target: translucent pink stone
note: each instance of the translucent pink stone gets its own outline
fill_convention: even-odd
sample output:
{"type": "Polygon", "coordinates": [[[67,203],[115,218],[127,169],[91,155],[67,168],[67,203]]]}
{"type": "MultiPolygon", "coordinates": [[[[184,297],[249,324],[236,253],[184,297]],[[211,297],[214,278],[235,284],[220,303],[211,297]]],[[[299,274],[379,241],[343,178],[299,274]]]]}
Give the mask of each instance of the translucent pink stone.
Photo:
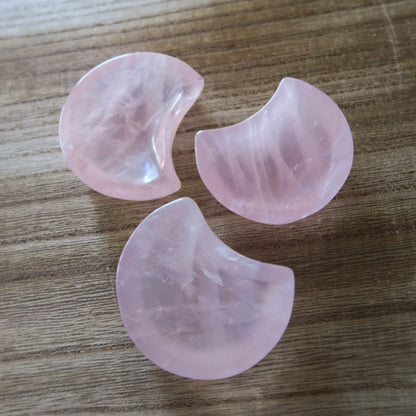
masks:
{"type": "Polygon", "coordinates": [[[248,369],[264,357],[280,339],[290,319],[294,296],[294,276],[292,270],[286,267],[259,262],[248,258],[232,250],[217,238],[208,226],[195,202],[188,198],[182,198],[161,207],[144,219],[131,236],[124,249],[118,266],[116,286],[119,305],[123,321],[129,335],[138,348],[152,361],[164,369],[181,376],[198,379],[218,379],[232,376],[248,369]]]}
{"type": "Polygon", "coordinates": [[[281,82],[275,94],[263,109],[248,119],[232,126],[198,132],[196,136],[196,159],[201,178],[214,197],[227,208],[244,217],[258,222],[270,224],[283,224],[292,222],[310,215],[324,207],[337,193],[347,179],[352,165],[353,155],[353,140],[347,120],[335,102],[320,90],[303,81],[292,78],[285,78],[281,82]]]}
{"type": "Polygon", "coordinates": [[[163,197],[180,189],[180,183],[173,166],[171,152],[172,144],[178,126],[183,117],[199,96],[203,88],[203,78],[189,66],[180,60],[166,55],[155,53],[133,53],[113,58],[99,65],[86,74],[73,89],[67,99],[61,113],[59,132],[62,150],[70,167],[79,178],[94,190],[113,197],[132,200],[146,200],[163,197]]]}

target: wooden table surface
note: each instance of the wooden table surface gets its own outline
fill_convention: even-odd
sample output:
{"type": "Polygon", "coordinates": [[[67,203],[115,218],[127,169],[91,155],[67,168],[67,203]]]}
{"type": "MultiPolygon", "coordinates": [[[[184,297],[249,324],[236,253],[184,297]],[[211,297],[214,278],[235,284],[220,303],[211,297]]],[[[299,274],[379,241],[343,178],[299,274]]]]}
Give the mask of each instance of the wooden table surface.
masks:
{"type": "Polygon", "coordinates": [[[416,409],[415,118],[416,74],[416,2],[409,0],[386,1],[372,0],[234,0],[52,1],[4,0],[0,3],[1,174],[0,415],[416,415],[416,409]],[[140,221],[156,208],[183,195],[195,198],[213,231],[230,247],[251,258],[292,267],[296,276],[296,294],[292,320],[280,343],[262,362],[240,376],[218,381],[195,381],[174,376],[156,367],[133,346],[122,324],[115,294],[115,270],[124,243],[140,221]],[[248,221],[228,211],[213,198],[199,178],[194,158],[194,134],[199,129],[230,125],[246,118],[264,106],[285,75],[303,79],[323,90],[340,105],[351,125],[355,143],[355,160],[349,179],[333,201],[315,215],[286,226],[267,226],[248,221]],[[57,131],[60,111],[69,90],[86,71],[110,57],[133,51],[155,51],[179,57],[196,69],[205,78],[205,90],[180,125],[174,142],[173,159],[183,187],[176,194],[149,202],[132,202],[113,199],[90,190],[68,169],[60,150],[57,131]]]}

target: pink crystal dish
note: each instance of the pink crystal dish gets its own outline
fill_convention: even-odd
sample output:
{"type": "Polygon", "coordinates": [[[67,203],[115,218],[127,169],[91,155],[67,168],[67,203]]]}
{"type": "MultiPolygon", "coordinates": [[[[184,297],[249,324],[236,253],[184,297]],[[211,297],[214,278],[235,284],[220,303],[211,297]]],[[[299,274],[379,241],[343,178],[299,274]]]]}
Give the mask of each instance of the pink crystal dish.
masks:
{"type": "Polygon", "coordinates": [[[304,218],[318,211],[330,202],[344,184],[352,167],[353,155],[353,142],[350,127],[343,113],[334,101],[320,90],[305,82],[294,78],[284,78],[270,101],[258,112],[246,120],[232,126],[198,132],[195,139],[196,159],[200,175],[207,188],[217,200],[230,210],[253,221],[269,224],[285,224],[304,218]]]}
{"type": "Polygon", "coordinates": [[[196,203],[191,198],[181,198],[159,208],[143,220],[132,234],[123,251],[118,266],[116,284],[118,301],[123,322],[132,341],[151,361],[167,371],[185,377],[197,379],[221,379],[241,373],[256,364],[272,350],[283,334],[290,319],[294,297],[294,274],[290,268],[255,261],[234,251],[217,238],[207,224],[196,203]]]}
{"type": "Polygon", "coordinates": [[[171,151],[174,138],[178,126],[184,116],[197,99],[202,91],[204,82],[200,75],[183,61],[167,55],[156,53],[145,52],[127,54],[113,58],[97,66],[80,79],[69,95],[62,109],[59,126],[59,133],[62,150],[69,166],[78,178],[94,190],[112,197],[131,200],[149,200],[165,196],[179,190],[180,183],[173,166],[171,151]]]}

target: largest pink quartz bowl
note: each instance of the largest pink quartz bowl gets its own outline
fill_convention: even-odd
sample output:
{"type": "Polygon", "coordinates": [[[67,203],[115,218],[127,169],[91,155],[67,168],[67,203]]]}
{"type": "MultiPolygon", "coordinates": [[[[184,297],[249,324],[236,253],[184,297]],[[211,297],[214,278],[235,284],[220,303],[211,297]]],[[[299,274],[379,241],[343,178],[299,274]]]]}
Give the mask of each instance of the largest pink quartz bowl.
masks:
{"type": "Polygon", "coordinates": [[[333,100],[322,91],[303,81],[292,78],[285,78],[281,82],[275,94],[262,110],[251,117],[235,125],[217,129],[198,132],[196,136],[196,160],[202,180],[216,199],[232,211],[254,221],[270,224],[284,224],[299,220],[314,213],[322,208],[335,196],[346,180],[351,169],[353,157],[353,141],[349,125],[341,110],[333,100]]]}
{"type": "Polygon", "coordinates": [[[183,117],[199,96],[203,88],[203,80],[199,74],[182,61],[167,55],[156,53],[144,52],[123,55],[109,60],[99,65],[86,74],[72,90],[65,103],[60,117],[59,132],[62,150],[70,167],[77,176],[91,188],[108,196],[131,200],[147,200],[162,197],[180,189],[180,183],[173,166],[171,154],[172,144],[178,126],[183,117]]]}
{"type": "Polygon", "coordinates": [[[271,351],[283,334],[290,318],[294,296],[294,276],[292,270],[286,267],[255,261],[234,251],[217,238],[206,223],[196,203],[188,198],[182,198],[159,208],[142,221],[128,241],[123,251],[118,265],[116,285],[119,305],[124,324],[133,342],[153,362],[164,369],[180,376],[198,379],[218,379],[232,376],[246,370],[255,364],[271,351]]]}

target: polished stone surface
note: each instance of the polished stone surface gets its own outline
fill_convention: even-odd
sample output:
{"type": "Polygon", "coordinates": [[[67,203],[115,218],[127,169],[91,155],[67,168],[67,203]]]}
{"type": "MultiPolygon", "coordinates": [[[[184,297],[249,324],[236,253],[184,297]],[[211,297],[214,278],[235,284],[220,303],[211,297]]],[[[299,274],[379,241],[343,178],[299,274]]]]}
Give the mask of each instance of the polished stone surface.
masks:
{"type": "Polygon", "coordinates": [[[256,114],[244,121],[228,127],[198,132],[196,136],[196,159],[201,178],[214,197],[226,207],[239,215],[258,222],[270,224],[285,224],[307,217],[324,207],[337,193],[347,179],[352,165],[353,155],[353,140],[348,122],[336,103],[323,92],[303,81],[292,78],[284,78],[270,101],[256,114]]]}
{"type": "Polygon", "coordinates": [[[84,182],[93,189],[106,195],[118,198],[132,200],[147,200],[162,197],[177,191],[181,185],[173,167],[171,151],[172,145],[178,125],[186,113],[198,98],[203,88],[203,80],[199,74],[181,60],[162,54],[145,52],[122,55],[109,60],[99,65],[86,74],[73,89],[67,99],[61,113],[59,132],[62,150],[71,169],[84,182]]]}
{"type": "Polygon", "coordinates": [[[235,252],[218,239],[207,224],[195,202],[189,198],[182,198],[161,207],[144,219],[131,236],[122,253],[118,267],[116,284],[118,301],[124,325],[136,346],[153,362],[164,369],[181,376],[199,379],[217,379],[232,376],[248,369],[269,353],[281,337],[290,319],[294,297],[294,276],[292,270],[286,267],[255,261],[235,252]]]}

